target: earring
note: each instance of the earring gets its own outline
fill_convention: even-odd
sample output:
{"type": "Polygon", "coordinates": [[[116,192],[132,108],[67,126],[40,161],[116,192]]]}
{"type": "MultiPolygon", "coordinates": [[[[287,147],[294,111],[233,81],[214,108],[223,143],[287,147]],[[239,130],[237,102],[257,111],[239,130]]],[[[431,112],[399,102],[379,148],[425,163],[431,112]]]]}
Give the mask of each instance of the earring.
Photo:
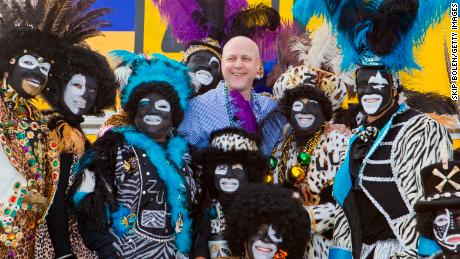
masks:
{"type": "Polygon", "coordinates": [[[177,131],[175,127],[174,126],[170,126],[167,131],[167,135],[171,138],[175,137],[177,135],[177,131]]]}
{"type": "Polygon", "coordinates": [[[16,59],[15,58],[11,58],[10,61],[11,66],[12,65],[16,63],[16,59]]]}
{"type": "Polygon", "coordinates": [[[264,74],[264,71],[262,65],[259,65],[257,73],[256,78],[257,79],[259,80],[263,78],[264,74]]]}

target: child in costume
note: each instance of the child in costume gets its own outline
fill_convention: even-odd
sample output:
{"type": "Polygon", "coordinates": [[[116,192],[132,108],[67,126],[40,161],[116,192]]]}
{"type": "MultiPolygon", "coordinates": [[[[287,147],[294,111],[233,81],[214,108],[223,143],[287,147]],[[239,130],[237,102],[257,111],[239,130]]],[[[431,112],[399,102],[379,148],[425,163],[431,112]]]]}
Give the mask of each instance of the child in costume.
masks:
{"type": "Polygon", "coordinates": [[[356,66],[355,79],[359,104],[365,114],[366,119],[351,138],[347,155],[335,177],[333,189],[333,195],[339,206],[334,227],[333,247],[329,250],[329,258],[416,258],[426,245],[416,228],[416,218],[413,206],[423,196],[420,187],[420,172],[423,167],[440,161],[441,150],[452,152],[451,140],[447,131],[442,125],[404,103],[398,104],[398,95],[402,89],[397,72],[419,67],[413,57],[413,46],[420,44],[427,29],[431,24],[440,21],[442,15],[450,5],[449,1],[428,1],[418,0],[396,1],[392,0],[378,1],[357,1],[353,0],[335,1],[323,1],[298,1],[294,7],[294,15],[305,23],[315,14],[324,15],[338,34],[337,38],[343,54],[342,69],[350,69],[356,66]]]}
{"type": "Polygon", "coordinates": [[[310,225],[308,214],[303,207],[301,202],[296,194],[290,190],[279,186],[273,186],[261,184],[250,184],[241,190],[234,200],[227,218],[228,228],[228,236],[230,247],[233,253],[241,256],[241,258],[254,259],[302,258],[307,243],[310,237],[310,225]]]}
{"type": "Polygon", "coordinates": [[[210,146],[200,154],[200,162],[203,171],[202,176],[202,185],[205,189],[207,195],[202,206],[204,208],[197,224],[197,234],[194,251],[195,258],[233,258],[228,245],[225,235],[227,227],[225,216],[236,194],[245,186],[249,183],[262,182],[263,174],[266,167],[266,160],[260,150],[260,138],[253,134],[237,128],[228,128],[216,131],[211,135],[210,146]]]}
{"type": "Polygon", "coordinates": [[[110,258],[122,257],[135,258],[188,258],[192,244],[192,222],[189,213],[192,203],[196,196],[197,188],[190,165],[189,147],[185,140],[174,133],[183,116],[183,112],[193,91],[187,67],[160,54],[154,54],[150,58],[125,51],[115,51],[111,54],[119,58],[126,71],[121,98],[121,102],[130,122],[126,125],[112,128],[99,138],[80,160],[77,170],[78,174],[69,192],[85,244],[91,249],[96,251],[99,257],[110,258]]]}
{"type": "Polygon", "coordinates": [[[424,196],[420,201],[415,204],[415,209],[417,213],[417,228],[423,238],[427,239],[436,240],[427,249],[423,254],[432,254],[436,252],[431,258],[436,259],[452,259],[460,257],[460,173],[460,161],[445,161],[447,162],[442,162],[425,167],[421,173],[421,177],[423,186],[424,196]]]}

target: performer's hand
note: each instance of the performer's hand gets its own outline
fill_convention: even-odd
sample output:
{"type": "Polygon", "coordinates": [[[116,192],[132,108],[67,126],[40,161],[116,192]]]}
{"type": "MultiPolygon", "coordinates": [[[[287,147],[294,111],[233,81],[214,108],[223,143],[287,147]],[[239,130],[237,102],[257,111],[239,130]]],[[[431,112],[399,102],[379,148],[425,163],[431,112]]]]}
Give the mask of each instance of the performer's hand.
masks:
{"type": "Polygon", "coordinates": [[[344,124],[330,124],[328,128],[328,131],[332,131],[336,130],[343,134],[350,135],[352,134],[351,130],[344,124]]]}
{"type": "Polygon", "coordinates": [[[49,199],[40,194],[36,193],[37,194],[29,194],[24,196],[24,201],[27,203],[39,206],[43,211],[46,210],[49,204],[49,199]]]}

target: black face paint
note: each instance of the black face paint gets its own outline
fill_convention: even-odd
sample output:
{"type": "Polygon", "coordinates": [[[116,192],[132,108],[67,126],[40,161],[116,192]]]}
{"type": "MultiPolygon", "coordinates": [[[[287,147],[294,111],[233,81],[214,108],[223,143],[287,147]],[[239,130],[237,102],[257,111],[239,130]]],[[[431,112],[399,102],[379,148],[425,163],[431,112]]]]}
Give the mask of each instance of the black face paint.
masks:
{"type": "Polygon", "coordinates": [[[239,190],[244,186],[248,184],[249,180],[243,166],[240,164],[220,164],[216,166],[214,174],[214,186],[218,191],[220,196],[228,198],[233,196],[239,190]]]}
{"type": "Polygon", "coordinates": [[[437,214],[433,223],[433,231],[435,238],[437,242],[441,247],[445,253],[449,254],[456,253],[460,253],[460,209],[455,210],[445,209],[437,214]]]}
{"type": "Polygon", "coordinates": [[[273,259],[274,255],[278,250],[279,246],[282,242],[282,237],[280,237],[274,229],[272,225],[262,224],[259,228],[258,232],[250,236],[245,244],[245,249],[250,259],[273,259]]]}
{"type": "Polygon", "coordinates": [[[318,102],[304,98],[299,98],[294,101],[291,108],[290,119],[290,124],[294,129],[297,136],[309,136],[318,130],[325,120],[320,104],[318,102]]]}
{"type": "Polygon", "coordinates": [[[19,95],[26,98],[31,98],[39,94],[45,87],[47,83],[48,76],[51,66],[47,61],[45,61],[36,54],[24,54],[17,60],[11,72],[11,76],[8,78],[8,82],[19,95]]]}
{"type": "Polygon", "coordinates": [[[384,70],[377,68],[360,68],[356,73],[356,81],[359,103],[363,109],[366,114],[373,116],[379,115],[384,111],[392,104],[394,99],[393,92],[393,84],[392,77],[390,73],[384,70]]]}
{"type": "Polygon", "coordinates": [[[161,94],[155,93],[149,93],[142,97],[138,103],[135,119],[135,126],[142,132],[148,135],[152,138],[156,140],[161,142],[166,140],[167,133],[169,128],[172,124],[171,104],[161,94]]]}
{"type": "Polygon", "coordinates": [[[191,55],[187,63],[187,65],[194,74],[197,80],[201,86],[198,94],[202,94],[206,92],[211,89],[215,88],[219,82],[222,78],[220,67],[220,59],[211,52],[207,51],[200,51],[191,55]]]}
{"type": "Polygon", "coordinates": [[[76,115],[83,115],[90,111],[93,107],[95,103],[97,97],[98,91],[98,85],[96,80],[93,76],[78,74],[74,74],[71,78],[67,84],[62,96],[64,104],[69,111],[76,115]]]}

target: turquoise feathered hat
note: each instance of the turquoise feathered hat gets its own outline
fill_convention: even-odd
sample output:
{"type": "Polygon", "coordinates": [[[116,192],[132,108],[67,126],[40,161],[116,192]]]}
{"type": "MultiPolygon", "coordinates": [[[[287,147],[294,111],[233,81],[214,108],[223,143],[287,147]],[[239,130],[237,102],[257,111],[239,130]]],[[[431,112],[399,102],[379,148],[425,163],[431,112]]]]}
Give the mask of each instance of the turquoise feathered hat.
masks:
{"type": "Polygon", "coordinates": [[[450,7],[452,0],[302,0],[296,2],[293,8],[294,17],[302,23],[306,25],[313,16],[324,16],[337,34],[337,40],[343,54],[342,70],[350,70],[354,65],[367,66],[383,66],[392,72],[407,71],[421,68],[414,59],[413,48],[422,44],[427,30],[433,25],[440,22],[443,15],[450,7]]]}
{"type": "Polygon", "coordinates": [[[110,51],[109,55],[120,61],[120,66],[114,71],[122,89],[121,96],[121,103],[123,108],[126,108],[126,105],[130,100],[134,92],[139,86],[151,83],[166,85],[172,89],[178,96],[181,109],[185,110],[188,104],[188,101],[193,92],[192,81],[187,66],[181,63],[171,59],[161,54],[152,54],[149,58],[142,54],[137,54],[123,50],[110,51]]]}

